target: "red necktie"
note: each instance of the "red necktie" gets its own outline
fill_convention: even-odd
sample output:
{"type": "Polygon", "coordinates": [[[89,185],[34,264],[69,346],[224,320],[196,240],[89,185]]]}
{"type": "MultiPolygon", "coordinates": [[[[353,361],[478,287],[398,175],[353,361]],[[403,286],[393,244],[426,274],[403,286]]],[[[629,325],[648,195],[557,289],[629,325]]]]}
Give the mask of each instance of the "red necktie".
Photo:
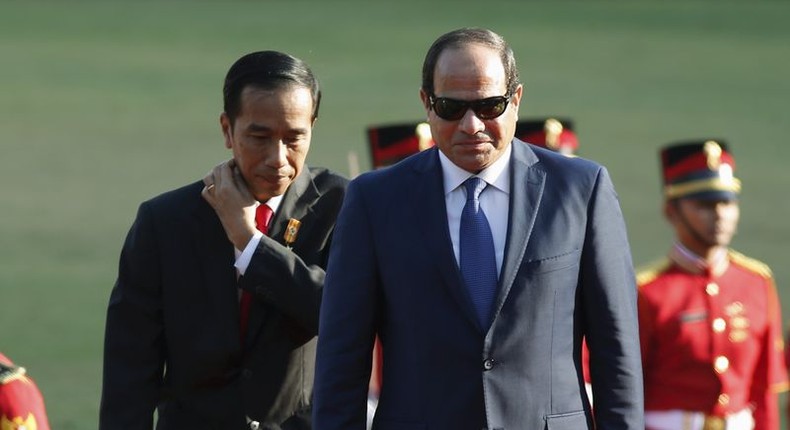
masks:
{"type": "MultiPolygon", "coordinates": [[[[244,343],[249,315],[249,311],[252,300],[252,294],[246,290],[242,290],[240,305],[240,316],[241,338],[242,344],[244,343]]],[[[265,204],[259,204],[256,210],[256,214],[255,218],[256,222],[256,228],[265,235],[268,233],[268,226],[273,214],[272,208],[265,204]]]]}

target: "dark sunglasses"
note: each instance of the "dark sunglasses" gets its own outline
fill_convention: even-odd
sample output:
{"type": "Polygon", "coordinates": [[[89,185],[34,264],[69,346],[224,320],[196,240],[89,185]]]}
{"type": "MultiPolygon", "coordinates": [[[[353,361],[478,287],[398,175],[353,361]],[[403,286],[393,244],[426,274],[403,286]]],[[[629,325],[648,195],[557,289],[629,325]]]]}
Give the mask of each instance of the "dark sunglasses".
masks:
{"type": "Polygon", "coordinates": [[[454,121],[461,119],[464,116],[468,109],[472,109],[476,116],[483,120],[488,120],[496,118],[502,115],[506,109],[510,99],[510,95],[505,95],[470,101],[441,97],[430,96],[430,101],[431,107],[437,116],[445,120],[454,121]]]}

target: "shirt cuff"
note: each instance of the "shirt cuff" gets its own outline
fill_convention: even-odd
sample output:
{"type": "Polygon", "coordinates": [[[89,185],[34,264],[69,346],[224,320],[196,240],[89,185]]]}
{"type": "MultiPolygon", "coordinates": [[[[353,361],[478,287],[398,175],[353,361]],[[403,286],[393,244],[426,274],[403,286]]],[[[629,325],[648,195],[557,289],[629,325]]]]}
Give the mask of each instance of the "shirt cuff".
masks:
{"type": "Polygon", "coordinates": [[[245,272],[249,265],[253,255],[258,246],[263,235],[260,231],[255,231],[254,235],[250,240],[245,248],[237,258],[234,266],[238,269],[239,274],[243,276],[245,272]]]}

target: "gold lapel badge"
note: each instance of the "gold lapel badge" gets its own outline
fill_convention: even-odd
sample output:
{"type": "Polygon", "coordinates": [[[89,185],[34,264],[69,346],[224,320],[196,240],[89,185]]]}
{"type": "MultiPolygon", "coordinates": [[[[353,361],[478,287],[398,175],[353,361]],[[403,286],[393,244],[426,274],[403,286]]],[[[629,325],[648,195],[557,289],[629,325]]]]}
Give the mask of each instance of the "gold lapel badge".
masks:
{"type": "Polygon", "coordinates": [[[285,230],[284,237],[285,244],[288,249],[291,249],[293,244],[296,240],[297,235],[301,225],[301,223],[299,220],[291,218],[289,221],[287,226],[285,230]]]}

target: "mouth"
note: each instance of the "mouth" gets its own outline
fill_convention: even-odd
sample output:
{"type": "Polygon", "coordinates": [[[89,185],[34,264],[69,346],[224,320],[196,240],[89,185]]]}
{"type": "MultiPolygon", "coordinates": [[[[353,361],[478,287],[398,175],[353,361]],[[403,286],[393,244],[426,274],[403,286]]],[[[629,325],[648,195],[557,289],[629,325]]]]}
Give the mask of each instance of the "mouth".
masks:
{"type": "Polygon", "coordinates": [[[290,175],[259,175],[258,178],[264,182],[275,185],[281,185],[288,182],[290,179],[290,175]]]}
{"type": "Polygon", "coordinates": [[[487,140],[466,140],[457,142],[456,141],[456,145],[462,148],[467,149],[482,149],[487,147],[493,144],[487,140]]]}

